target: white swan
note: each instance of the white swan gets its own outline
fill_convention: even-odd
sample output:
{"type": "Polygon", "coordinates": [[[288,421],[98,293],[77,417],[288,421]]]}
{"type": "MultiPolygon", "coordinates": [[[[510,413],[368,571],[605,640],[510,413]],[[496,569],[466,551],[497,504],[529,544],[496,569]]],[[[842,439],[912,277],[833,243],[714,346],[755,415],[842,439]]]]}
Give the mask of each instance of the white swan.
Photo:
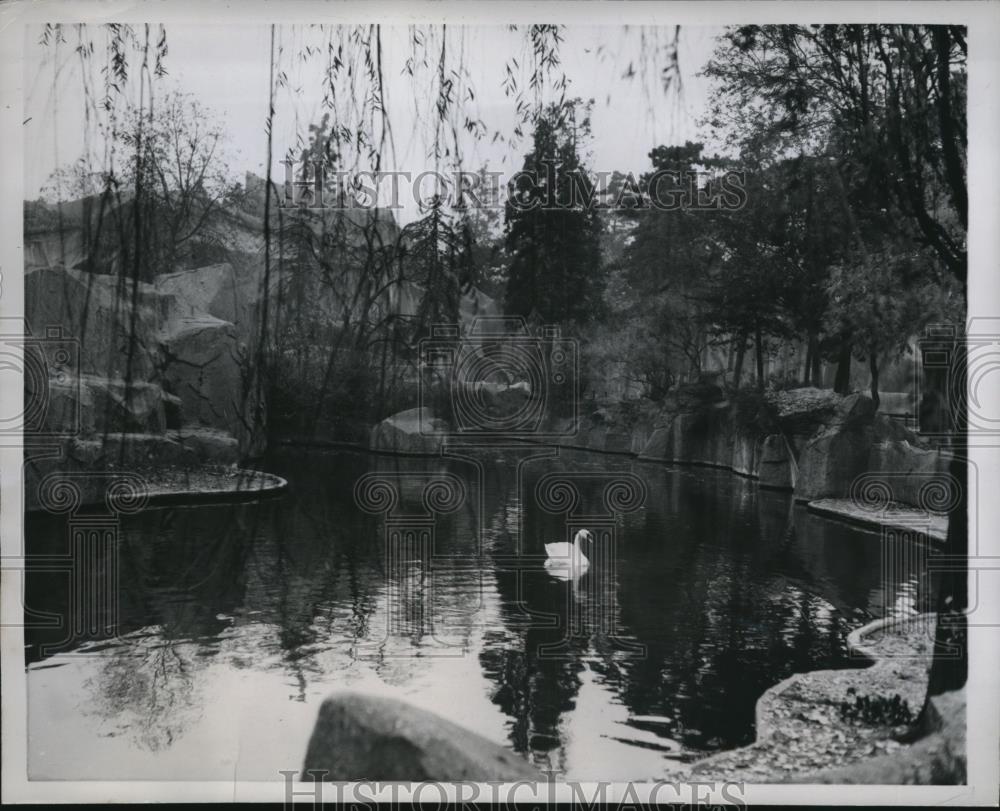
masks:
{"type": "Polygon", "coordinates": [[[545,544],[547,559],[545,563],[545,568],[551,576],[564,580],[575,579],[583,574],[589,567],[589,561],[582,549],[582,541],[593,542],[593,535],[589,530],[583,529],[577,532],[573,544],[562,542],[545,544]]]}

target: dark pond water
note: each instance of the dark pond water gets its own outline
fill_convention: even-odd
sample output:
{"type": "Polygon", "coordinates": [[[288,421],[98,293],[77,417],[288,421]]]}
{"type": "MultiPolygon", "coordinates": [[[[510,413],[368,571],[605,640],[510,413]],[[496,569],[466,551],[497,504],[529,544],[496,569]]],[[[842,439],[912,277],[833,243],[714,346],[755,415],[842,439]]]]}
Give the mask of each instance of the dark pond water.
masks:
{"type": "MultiPolygon", "coordinates": [[[[278,769],[299,769],[318,704],[333,689],[345,687],[404,696],[572,778],[617,780],[663,778],[688,757],[753,741],[755,701],[766,688],[796,671],[852,665],[844,648],[847,632],[876,615],[914,610],[919,579],[902,571],[884,583],[881,536],[809,514],[783,493],[769,492],[731,473],[703,468],[669,468],[615,457],[533,448],[441,460],[400,459],[347,452],[284,452],[266,465],[291,481],[288,495],[252,503],[151,508],[120,520],[117,543],[94,553],[83,572],[97,591],[117,571],[117,608],[96,603],[59,571],[29,575],[27,599],[34,628],[28,631],[29,772],[36,778],[279,780],[278,769]],[[544,571],[544,542],[567,540],[581,526],[599,535],[588,573],[574,583],[555,580],[544,571]],[[46,628],[89,599],[81,629],[46,628]],[[113,639],[88,638],[88,624],[114,620],[113,639]]],[[[29,517],[26,534],[30,554],[64,555],[77,518],[29,517]]]]}

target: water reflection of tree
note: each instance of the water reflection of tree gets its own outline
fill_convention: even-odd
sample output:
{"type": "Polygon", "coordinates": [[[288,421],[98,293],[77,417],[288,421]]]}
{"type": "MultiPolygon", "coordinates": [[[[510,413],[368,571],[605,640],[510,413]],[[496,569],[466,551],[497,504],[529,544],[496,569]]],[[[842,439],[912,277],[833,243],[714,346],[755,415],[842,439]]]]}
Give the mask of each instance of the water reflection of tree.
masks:
{"type": "Polygon", "coordinates": [[[248,548],[245,539],[260,518],[259,510],[268,510],[266,505],[245,504],[163,508],[144,511],[122,526],[120,550],[122,597],[122,616],[126,629],[129,624],[162,626],[169,637],[191,639],[215,637],[228,626],[226,618],[245,598],[245,570],[248,548]]]}
{"type": "Polygon", "coordinates": [[[201,714],[202,703],[196,700],[196,672],[206,666],[207,660],[196,655],[197,646],[175,640],[147,638],[130,641],[127,651],[104,657],[97,676],[90,681],[93,691],[92,706],[97,715],[105,719],[118,719],[118,728],[128,735],[136,747],[155,752],[167,749],[198,721],[201,714]]]}
{"type": "Polygon", "coordinates": [[[120,535],[121,596],[118,642],[102,654],[97,674],[91,681],[93,692],[92,705],[103,719],[117,719],[136,746],[156,752],[170,747],[201,715],[201,704],[196,698],[198,672],[206,668],[218,651],[219,636],[228,626],[227,618],[242,603],[244,595],[245,538],[249,526],[258,520],[256,504],[150,509],[123,524],[120,535]]]}
{"type": "MultiPolygon", "coordinates": [[[[274,650],[282,667],[286,669],[298,685],[297,700],[304,700],[308,681],[325,670],[319,659],[335,639],[347,656],[351,641],[367,636],[370,618],[376,608],[378,589],[377,545],[372,542],[376,531],[374,519],[359,512],[353,502],[353,482],[365,471],[363,455],[310,453],[307,460],[310,476],[297,475],[293,492],[276,504],[273,526],[253,539],[252,556],[248,566],[248,591],[246,605],[255,612],[240,618],[243,623],[267,622],[276,625],[276,635],[259,643],[274,650]]],[[[279,452],[268,464],[279,472],[299,469],[304,463],[302,452],[279,452]]]]}
{"type": "MultiPolygon", "coordinates": [[[[550,768],[558,768],[559,728],[562,715],[574,708],[586,659],[605,662],[599,669],[606,675],[614,669],[614,646],[603,626],[606,617],[618,615],[617,588],[608,593],[593,592],[584,582],[570,583],[555,581],[542,571],[543,543],[563,538],[566,533],[564,517],[539,510],[530,495],[540,473],[572,468],[572,461],[559,457],[525,469],[520,492],[499,499],[496,524],[502,528],[503,542],[494,545],[496,587],[501,597],[501,630],[492,630],[486,633],[480,659],[485,676],[496,684],[492,699],[511,720],[510,739],[515,751],[532,754],[550,768]],[[521,505],[520,527],[509,527],[507,506],[513,500],[521,505]],[[538,563],[526,566],[524,555],[537,556],[538,563]]],[[[594,492],[584,492],[582,512],[597,506],[602,490],[595,485],[594,492]]],[[[512,491],[519,478],[507,482],[512,491]]]]}
{"type": "MultiPolygon", "coordinates": [[[[803,550],[804,538],[813,543],[813,526],[797,533],[790,494],[765,491],[728,473],[693,470],[678,472],[642,465],[636,467],[649,486],[647,509],[630,517],[624,531],[626,559],[604,607],[619,614],[618,635],[646,646],[646,657],[622,656],[615,639],[591,633],[569,641],[558,658],[547,658],[540,652],[563,636],[567,618],[567,584],[556,584],[539,572],[520,573],[501,562],[511,549],[498,548],[497,588],[502,598],[502,628],[488,634],[480,659],[485,675],[497,685],[492,700],[512,719],[510,734],[514,748],[544,760],[543,751],[556,745],[560,716],[574,707],[582,667],[590,667],[633,713],[673,719],[659,730],[694,747],[734,746],[752,740],[754,703],[764,689],[792,672],[846,664],[844,642],[852,609],[867,606],[867,588],[862,595],[844,583],[878,580],[877,554],[848,529],[837,527],[815,534],[822,559],[835,556],[835,544],[851,538],[849,561],[833,571],[815,568],[815,551],[803,550]],[[558,627],[542,627],[531,618],[554,614],[558,627]]],[[[522,524],[524,552],[539,553],[541,540],[561,538],[561,518],[543,515],[528,502],[522,524]]]]}
{"type": "Polygon", "coordinates": [[[754,701],[766,687],[791,672],[825,665],[837,658],[841,630],[827,610],[830,604],[806,590],[791,588],[779,565],[791,539],[789,495],[770,493],[734,476],[709,472],[672,474],[673,487],[650,487],[655,502],[658,493],[667,494],[644,515],[645,527],[634,535],[635,547],[629,551],[649,564],[629,567],[621,598],[626,624],[649,648],[645,661],[624,664],[628,676],[623,698],[635,713],[663,715],[675,719],[671,734],[692,746],[738,745],[751,739],[754,701]],[[657,563],[657,541],[668,546],[667,569],[657,563]]]}
{"type": "Polygon", "coordinates": [[[540,572],[527,581],[527,587],[518,583],[522,576],[517,571],[497,571],[497,588],[503,598],[501,616],[507,632],[490,631],[486,634],[480,660],[485,675],[497,684],[492,699],[511,720],[510,739],[515,750],[522,753],[551,749],[558,745],[557,731],[562,713],[571,710],[580,684],[578,675],[584,666],[581,661],[588,648],[588,640],[578,637],[565,639],[567,624],[566,583],[544,583],[540,572]],[[520,607],[539,615],[548,614],[558,618],[551,628],[527,623],[520,607]],[[561,653],[546,655],[546,650],[566,640],[561,653]]]}
{"type": "MultiPolygon", "coordinates": [[[[469,644],[479,600],[467,579],[480,576],[478,504],[473,497],[454,513],[435,517],[435,545],[421,554],[393,560],[393,571],[388,569],[384,516],[363,514],[355,500],[354,486],[362,476],[375,471],[399,493],[401,513],[418,513],[422,508],[422,491],[430,473],[460,475],[474,496],[471,473],[457,462],[378,457],[347,453],[310,453],[308,459],[311,476],[297,478],[295,490],[279,505],[273,532],[254,543],[248,603],[278,624],[276,647],[282,663],[299,683],[298,699],[303,700],[309,678],[324,673],[340,659],[346,669],[358,655],[373,662],[376,672],[393,681],[392,656],[401,643],[407,650],[450,643],[458,649],[469,644]]],[[[278,454],[270,465],[279,472],[302,465],[301,453],[278,454]]]]}

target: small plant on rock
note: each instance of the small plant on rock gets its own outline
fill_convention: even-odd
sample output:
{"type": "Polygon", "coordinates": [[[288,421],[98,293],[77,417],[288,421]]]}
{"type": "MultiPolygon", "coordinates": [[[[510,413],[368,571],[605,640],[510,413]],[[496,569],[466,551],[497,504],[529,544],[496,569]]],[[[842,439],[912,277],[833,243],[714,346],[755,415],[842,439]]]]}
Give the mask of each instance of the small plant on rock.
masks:
{"type": "Polygon", "coordinates": [[[848,699],[841,702],[840,713],[842,719],[853,722],[859,722],[874,726],[893,726],[908,725],[913,719],[913,714],[907,701],[897,693],[890,697],[878,695],[873,696],[867,695],[863,696],[857,695],[854,688],[848,688],[848,699]],[[849,700],[853,695],[853,703],[849,700]]]}

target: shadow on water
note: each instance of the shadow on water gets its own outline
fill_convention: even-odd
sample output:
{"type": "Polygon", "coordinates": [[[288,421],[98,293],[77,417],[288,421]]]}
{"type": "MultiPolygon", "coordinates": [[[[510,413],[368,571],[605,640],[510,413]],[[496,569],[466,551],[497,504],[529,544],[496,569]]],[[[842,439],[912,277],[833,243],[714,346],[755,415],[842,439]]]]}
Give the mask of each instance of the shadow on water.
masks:
{"type": "MultiPolygon", "coordinates": [[[[347,452],[282,452],[267,465],[292,483],[287,497],[254,503],[153,508],[120,520],[117,547],[118,609],[97,619],[115,625],[112,637],[35,626],[26,632],[29,684],[53,664],[73,670],[87,711],[144,751],[185,750],[198,759],[199,731],[214,710],[208,696],[228,695],[224,680],[238,672],[278,675],[273,693],[258,696],[282,720],[286,702],[313,704],[334,686],[389,684],[460,722],[501,738],[542,766],[603,778],[593,771],[593,757],[614,761],[614,776],[644,776],[694,752],[734,747],[752,741],[754,702],[767,687],[797,670],[852,666],[843,643],[848,630],[888,610],[912,610],[921,586],[915,574],[884,584],[880,536],[820,518],[792,504],[790,497],[719,470],[683,469],[537,448],[473,453],[454,459],[401,459],[347,452]],[[566,540],[583,524],[605,535],[590,551],[592,567],[574,583],[554,580],[543,568],[545,542],[566,540]],[[608,509],[606,482],[629,473],[646,484],[643,505],[622,514],[608,509]],[[558,478],[575,481],[573,506],[538,499],[541,486],[558,478]],[[101,654],[89,664],[66,652],[101,654]]],[[[29,572],[25,602],[38,617],[70,616],[65,572],[29,572]]],[[[64,555],[73,519],[31,516],[26,524],[29,555],[64,555]]],[[[90,573],[97,588],[108,561],[91,560],[90,573]]],[[[31,717],[43,744],[50,719],[31,717]]]]}

